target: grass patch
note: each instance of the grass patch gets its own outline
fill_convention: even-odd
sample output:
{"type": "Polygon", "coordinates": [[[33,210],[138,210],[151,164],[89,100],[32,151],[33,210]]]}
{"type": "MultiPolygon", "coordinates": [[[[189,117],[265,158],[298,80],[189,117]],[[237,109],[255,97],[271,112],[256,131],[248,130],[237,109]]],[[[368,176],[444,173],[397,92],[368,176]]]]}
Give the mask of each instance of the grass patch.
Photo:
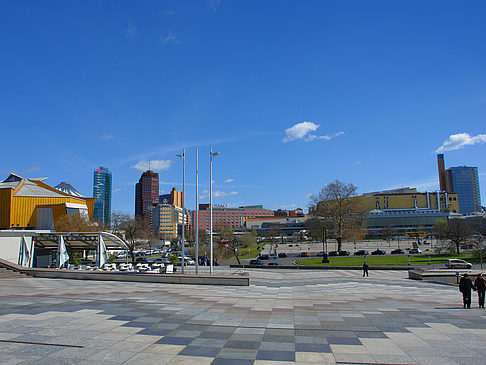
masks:
{"type": "MultiPolygon", "coordinates": [[[[364,256],[350,256],[348,257],[329,257],[329,263],[322,263],[322,257],[308,259],[297,261],[297,264],[303,265],[316,266],[361,266],[364,262],[364,256]]],[[[407,255],[402,255],[398,256],[367,256],[366,260],[369,266],[390,265],[408,265],[409,263],[407,255]]],[[[464,254],[460,255],[430,255],[430,264],[445,264],[446,259],[458,258],[463,259],[469,262],[476,262],[477,260],[473,259],[471,254],[464,254]]],[[[410,261],[411,265],[425,265],[429,264],[429,256],[422,254],[420,255],[410,255],[410,261]]]]}

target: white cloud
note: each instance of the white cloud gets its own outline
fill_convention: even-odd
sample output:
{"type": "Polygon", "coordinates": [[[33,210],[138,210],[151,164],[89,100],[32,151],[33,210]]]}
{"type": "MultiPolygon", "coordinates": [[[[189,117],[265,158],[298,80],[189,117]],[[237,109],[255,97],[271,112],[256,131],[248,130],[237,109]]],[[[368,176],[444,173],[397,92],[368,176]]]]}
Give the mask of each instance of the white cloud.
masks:
{"type": "Polygon", "coordinates": [[[110,134],[111,135],[103,135],[98,138],[105,140],[110,140],[114,138],[114,136],[110,134]]]}
{"type": "Polygon", "coordinates": [[[217,10],[220,5],[220,0],[209,0],[209,3],[208,3],[211,8],[215,11],[217,10]]]}
{"type": "Polygon", "coordinates": [[[447,151],[451,151],[463,148],[464,146],[477,144],[486,142],[486,134],[479,134],[476,136],[472,136],[467,133],[460,133],[456,134],[450,135],[448,140],[444,141],[442,145],[434,152],[438,153],[447,151]]]}
{"type": "MultiPolygon", "coordinates": [[[[218,198],[232,196],[237,195],[238,193],[237,191],[233,191],[227,192],[216,190],[217,191],[213,191],[213,198],[218,198]]],[[[202,194],[201,196],[200,194],[200,199],[205,199],[209,197],[209,192],[208,190],[204,190],[202,194]]]]}
{"type": "Polygon", "coordinates": [[[236,195],[239,193],[236,191],[225,192],[221,191],[214,191],[213,194],[213,196],[217,198],[220,197],[224,197],[236,195]]]}
{"type": "Polygon", "coordinates": [[[231,183],[235,181],[233,178],[229,178],[223,181],[226,183],[231,183]]]}
{"type": "Polygon", "coordinates": [[[284,205],[280,206],[279,210],[280,209],[291,210],[296,208],[297,206],[298,205],[294,203],[292,204],[284,205]]]}
{"type": "Polygon", "coordinates": [[[112,192],[119,192],[123,190],[120,188],[116,188],[112,190],[114,191],[112,192]]]}
{"type": "Polygon", "coordinates": [[[176,36],[173,32],[169,30],[167,35],[160,38],[163,43],[172,43],[176,44],[176,45],[180,43],[176,36]]]}
{"type": "Polygon", "coordinates": [[[309,133],[315,131],[321,126],[312,122],[304,121],[305,122],[298,123],[291,127],[285,130],[286,137],[282,141],[285,143],[295,140],[299,139],[303,139],[307,142],[315,140],[329,140],[333,138],[345,134],[341,131],[333,135],[317,135],[309,133]]]}
{"type": "Polygon", "coordinates": [[[149,161],[140,161],[131,168],[133,168],[140,171],[153,170],[153,171],[168,170],[171,166],[173,161],[169,160],[151,160],[149,161]]]}
{"type": "Polygon", "coordinates": [[[42,169],[38,166],[34,166],[34,167],[24,170],[22,174],[26,174],[41,170],[42,169]]]}

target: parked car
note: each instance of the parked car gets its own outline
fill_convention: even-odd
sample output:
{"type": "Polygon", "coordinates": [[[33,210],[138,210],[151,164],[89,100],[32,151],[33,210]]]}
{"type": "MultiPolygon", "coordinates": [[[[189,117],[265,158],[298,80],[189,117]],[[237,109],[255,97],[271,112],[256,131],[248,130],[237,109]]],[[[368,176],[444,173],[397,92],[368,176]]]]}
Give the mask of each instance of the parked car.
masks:
{"type": "Polygon", "coordinates": [[[260,255],[258,258],[258,259],[263,260],[268,260],[270,259],[270,255],[266,254],[262,254],[264,255],[260,255]]]}
{"type": "Polygon", "coordinates": [[[271,259],[277,259],[278,257],[278,255],[274,254],[270,254],[269,257],[271,259]]]}
{"type": "Polygon", "coordinates": [[[152,260],[145,257],[137,257],[136,260],[137,263],[147,263],[152,261],[152,260]]]}
{"type": "Polygon", "coordinates": [[[418,248],[413,248],[409,250],[409,253],[412,254],[420,254],[422,251],[418,248]]]}
{"type": "Polygon", "coordinates": [[[271,262],[266,266],[282,266],[282,264],[278,262],[271,262]]]}
{"type": "Polygon", "coordinates": [[[166,264],[170,263],[170,260],[166,258],[158,257],[160,258],[155,258],[153,261],[157,263],[162,263],[166,264]]]}
{"type": "Polygon", "coordinates": [[[376,249],[376,250],[371,252],[372,255],[385,255],[386,253],[386,251],[380,249],[376,249]]]}
{"type": "Polygon", "coordinates": [[[472,269],[473,265],[470,263],[466,261],[459,259],[447,259],[445,263],[445,265],[447,268],[454,269],[472,269]]]}
{"type": "Polygon", "coordinates": [[[328,255],[329,256],[339,256],[339,252],[337,251],[330,251],[328,255]]]}
{"type": "Polygon", "coordinates": [[[363,256],[368,255],[368,251],[366,250],[359,250],[355,252],[354,251],[354,255],[359,256],[363,256]]]}
{"type": "Polygon", "coordinates": [[[323,251],[320,252],[318,252],[316,256],[321,257],[326,253],[323,251]]]}
{"type": "Polygon", "coordinates": [[[309,253],[307,252],[301,252],[299,255],[299,257],[310,257],[309,253]]]}
{"type": "Polygon", "coordinates": [[[337,251],[339,252],[339,256],[349,256],[350,254],[350,252],[349,251],[341,250],[342,251],[337,251]]]}
{"type": "Polygon", "coordinates": [[[391,253],[392,254],[404,254],[405,252],[404,250],[400,249],[394,249],[396,250],[392,250],[391,253]]]}
{"type": "Polygon", "coordinates": [[[287,253],[279,253],[278,256],[280,258],[284,258],[288,256],[287,253]]]}
{"type": "Polygon", "coordinates": [[[263,266],[264,264],[264,262],[262,260],[258,259],[253,259],[251,260],[250,261],[250,265],[256,265],[263,266]]]}

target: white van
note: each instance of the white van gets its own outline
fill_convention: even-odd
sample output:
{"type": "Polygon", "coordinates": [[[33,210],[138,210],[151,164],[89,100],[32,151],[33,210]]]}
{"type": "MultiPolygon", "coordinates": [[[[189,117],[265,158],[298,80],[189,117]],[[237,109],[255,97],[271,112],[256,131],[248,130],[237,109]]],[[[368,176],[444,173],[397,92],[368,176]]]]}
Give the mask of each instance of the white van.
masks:
{"type": "Polygon", "coordinates": [[[445,265],[447,268],[454,269],[472,269],[473,265],[470,263],[466,261],[459,259],[447,259],[445,263],[445,265]]]}

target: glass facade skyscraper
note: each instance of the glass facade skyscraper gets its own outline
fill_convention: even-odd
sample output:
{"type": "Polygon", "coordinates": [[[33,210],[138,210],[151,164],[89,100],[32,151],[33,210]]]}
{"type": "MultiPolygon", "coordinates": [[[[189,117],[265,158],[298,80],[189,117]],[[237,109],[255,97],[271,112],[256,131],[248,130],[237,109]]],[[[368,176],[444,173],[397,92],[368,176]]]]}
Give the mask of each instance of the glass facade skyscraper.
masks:
{"type": "Polygon", "coordinates": [[[460,214],[467,214],[481,211],[481,203],[479,182],[478,171],[477,167],[457,166],[459,167],[450,167],[449,169],[452,181],[453,191],[458,194],[459,210],[460,214]]]}
{"type": "Polygon", "coordinates": [[[96,198],[94,210],[93,215],[94,220],[105,226],[110,227],[111,225],[111,207],[112,185],[112,173],[108,169],[104,167],[100,167],[99,169],[95,169],[94,173],[93,188],[93,197],[96,198]]]}

